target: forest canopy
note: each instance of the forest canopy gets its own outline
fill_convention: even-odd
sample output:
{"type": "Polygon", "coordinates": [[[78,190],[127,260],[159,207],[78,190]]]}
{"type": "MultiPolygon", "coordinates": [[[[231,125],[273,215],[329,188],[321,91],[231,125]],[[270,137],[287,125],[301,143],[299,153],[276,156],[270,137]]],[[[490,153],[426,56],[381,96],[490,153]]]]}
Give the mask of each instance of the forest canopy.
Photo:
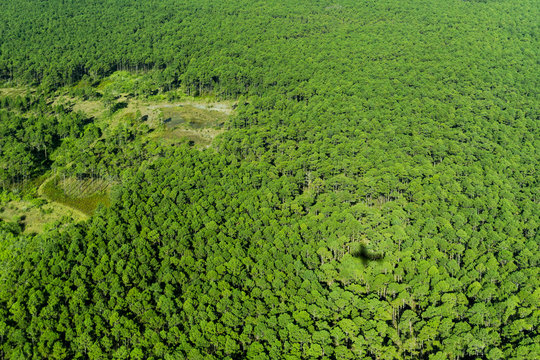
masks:
{"type": "Polygon", "coordinates": [[[67,0],[0,0],[0,214],[14,202],[56,201],[46,189],[67,195],[96,185],[95,199],[108,198],[86,212],[85,221],[64,218],[33,234],[24,230],[24,215],[13,220],[0,217],[0,358],[16,359],[540,359],[540,233],[540,130],[538,1],[528,0],[283,1],[67,0]],[[195,112],[203,101],[227,102],[234,111],[207,125],[186,121],[175,128],[155,107],[195,112]]]}

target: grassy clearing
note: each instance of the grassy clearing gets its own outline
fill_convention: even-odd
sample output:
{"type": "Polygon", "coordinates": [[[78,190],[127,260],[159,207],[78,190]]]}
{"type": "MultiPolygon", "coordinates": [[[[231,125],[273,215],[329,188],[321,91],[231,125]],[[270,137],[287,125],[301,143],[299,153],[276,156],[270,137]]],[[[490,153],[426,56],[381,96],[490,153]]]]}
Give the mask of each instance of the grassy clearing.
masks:
{"type": "Polygon", "coordinates": [[[151,136],[164,142],[175,143],[186,139],[196,145],[204,147],[209,147],[215,137],[223,132],[226,123],[232,111],[233,103],[207,103],[192,101],[184,101],[186,102],[174,104],[154,104],[149,107],[160,112],[157,121],[158,131],[153,132],[151,136]],[[166,125],[160,127],[161,124],[166,125]]]}
{"type": "Polygon", "coordinates": [[[17,222],[23,226],[25,233],[29,234],[42,232],[48,224],[58,221],[68,221],[73,220],[78,221],[86,219],[85,215],[59,204],[48,202],[42,199],[35,199],[31,201],[23,200],[11,201],[0,206],[0,218],[6,221],[17,222]]]}
{"type": "Polygon", "coordinates": [[[135,117],[137,114],[144,118],[147,123],[151,126],[158,126],[163,122],[181,120],[180,123],[192,123],[196,128],[219,126],[225,122],[233,110],[233,103],[229,102],[217,103],[219,102],[212,102],[208,103],[195,100],[187,100],[174,104],[164,101],[147,101],[120,96],[117,100],[119,102],[125,102],[126,106],[115,113],[109,120],[114,122],[117,120],[127,116],[135,117]]]}
{"type": "Polygon", "coordinates": [[[206,128],[210,127],[223,126],[228,116],[226,113],[216,110],[211,107],[205,108],[201,106],[194,106],[194,104],[178,104],[180,105],[169,106],[160,108],[163,120],[167,126],[167,127],[172,128],[179,125],[184,125],[191,128],[196,129],[206,128]]]}
{"type": "Polygon", "coordinates": [[[17,86],[11,87],[7,86],[5,87],[0,87],[0,96],[8,96],[13,97],[25,95],[30,91],[30,88],[21,86],[17,86]]]}
{"type": "Polygon", "coordinates": [[[114,127],[127,122],[141,121],[153,130],[149,136],[155,140],[167,143],[175,143],[187,139],[197,145],[205,147],[209,146],[214,138],[221,133],[232,111],[233,103],[221,103],[213,102],[207,103],[190,100],[174,104],[163,102],[121,98],[120,101],[126,101],[128,105],[103,121],[106,121],[109,127],[114,127]]]}
{"type": "MultiPolygon", "coordinates": [[[[161,143],[172,144],[187,141],[202,148],[209,147],[215,137],[223,132],[228,118],[232,114],[235,104],[231,101],[218,101],[210,95],[196,98],[187,96],[180,89],[143,98],[133,98],[134,91],[144,79],[144,74],[134,74],[126,72],[116,72],[93,89],[102,95],[113,94],[114,100],[112,105],[93,96],[86,100],[67,89],[48,100],[54,105],[62,105],[84,113],[107,135],[107,129],[112,129],[118,126],[143,126],[143,136],[161,143]],[[115,109],[114,104],[120,104],[115,109]]],[[[50,173],[23,184],[14,190],[21,197],[34,199],[30,201],[24,200],[11,201],[0,205],[0,218],[21,223],[27,232],[41,232],[46,224],[69,217],[75,220],[82,220],[93,214],[99,205],[109,206],[110,201],[109,194],[111,185],[108,181],[100,179],[85,179],[49,177],[50,173]]],[[[0,95],[7,96],[24,95],[34,90],[28,87],[18,87],[11,84],[0,84],[0,95]]],[[[80,82],[74,88],[92,86],[87,82],[80,82]]]]}
{"type": "Polygon", "coordinates": [[[102,179],[89,179],[79,180],[75,178],[72,177],[64,179],[57,179],[57,187],[63,190],[66,195],[73,198],[78,197],[86,198],[95,195],[95,194],[106,193],[109,191],[111,185],[109,181],[102,179]]]}
{"type": "Polygon", "coordinates": [[[107,111],[103,102],[95,100],[87,100],[85,101],[75,101],[73,107],[73,111],[80,111],[84,113],[90,117],[97,118],[95,119],[104,117],[107,111]]]}
{"type": "Polygon", "coordinates": [[[90,179],[80,180],[69,178],[64,181],[57,177],[53,177],[42,184],[39,191],[41,195],[47,199],[71,208],[89,216],[96,210],[99,205],[108,206],[110,205],[109,191],[111,184],[107,183],[100,179],[90,179]]]}
{"type": "MultiPolygon", "coordinates": [[[[143,72],[135,73],[124,71],[117,71],[99,83],[94,89],[104,96],[108,94],[114,96],[114,102],[106,105],[104,100],[84,100],[63,95],[56,98],[55,102],[68,104],[75,111],[81,111],[90,117],[94,118],[95,123],[102,128],[113,128],[120,125],[141,121],[153,130],[153,137],[160,137],[167,142],[184,138],[206,147],[220,131],[213,131],[222,129],[228,118],[232,113],[236,102],[228,101],[218,101],[210,95],[196,98],[186,95],[179,89],[142,98],[135,98],[134,94],[148,74],[143,72]],[[119,107],[114,110],[114,103],[119,107]],[[113,107],[113,114],[109,111],[113,107]]],[[[78,84],[85,87],[89,84],[78,84]]]]}
{"type": "Polygon", "coordinates": [[[178,128],[170,130],[166,129],[162,131],[155,132],[150,135],[155,139],[163,142],[172,144],[180,142],[184,139],[186,139],[194,144],[204,147],[210,146],[212,142],[215,137],[223,132],[223,130],[209,129],[204,129],[196,130],[181,128],[178,128]]]}
{"type": "Polygon", "coordinates": [[[84,113],[89,117],[96,119],[102,118],[106,115],[107,111],[105,106],[102,101],[96,100],[84,100],[80,98],[68,96],[69,95],[61,95],[54,98],[52,102],[53,105],[63,105],[69,107],[71,107],[73,111],[77,112],[79,111],[84,113]]]}

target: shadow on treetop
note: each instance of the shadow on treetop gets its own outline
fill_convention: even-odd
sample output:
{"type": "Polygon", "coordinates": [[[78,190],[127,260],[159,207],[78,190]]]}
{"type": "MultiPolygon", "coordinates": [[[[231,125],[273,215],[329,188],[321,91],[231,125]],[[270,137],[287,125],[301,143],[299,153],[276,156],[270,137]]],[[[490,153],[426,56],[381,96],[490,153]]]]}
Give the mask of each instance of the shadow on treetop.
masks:
{"type": "Polygon", "coordinates": [[[365,245],[361,245],[358,249],[352,252],[351,253],[352,256],[361,260],[364,265],[365,265],[370,261],[380,261],[384,258],[384,254],[380,253],[370,252],[365,245]]]}

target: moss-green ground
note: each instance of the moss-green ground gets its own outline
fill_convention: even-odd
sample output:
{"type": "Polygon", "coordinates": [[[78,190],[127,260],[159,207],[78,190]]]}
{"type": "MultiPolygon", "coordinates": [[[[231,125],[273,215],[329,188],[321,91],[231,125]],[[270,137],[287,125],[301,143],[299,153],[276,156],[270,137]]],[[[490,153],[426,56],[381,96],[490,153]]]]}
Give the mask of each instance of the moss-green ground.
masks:
{"type": "Polygon", "coordinates": [[[23,200],[11,201],[0,206],[0,218],[6,221],[13,222],[17,222],[23,226],[25,233],[29,234],[42,232],[47,225],[58,221],[62,221],[65,217],[77,221],[86,219],[85,215],[70,208],[57,203],[46,201],[42,199],[35,199],[31,201],[23,200]]]}
{"type": "Polygon", "coordinates": [[[39,190],[39,194],[48,200],[71,208],[85,215],[89,216],[96,210],[99,205],[108,206],[110,202],[109,193],[110,184],[106,184],[100,179],[94,180],[92,179],[78,180],[70,178],[65,182],[57,177],[53,177],[43,183],[39,190]]]}

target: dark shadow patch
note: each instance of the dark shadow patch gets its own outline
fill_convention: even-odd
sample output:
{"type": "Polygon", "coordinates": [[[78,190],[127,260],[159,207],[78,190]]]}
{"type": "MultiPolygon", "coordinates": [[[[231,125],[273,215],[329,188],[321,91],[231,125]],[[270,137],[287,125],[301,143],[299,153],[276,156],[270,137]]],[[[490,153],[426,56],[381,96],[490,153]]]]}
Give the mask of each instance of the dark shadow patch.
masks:
{"type": "Polygon", "coordinates": [[[126,101],[121,101],[123,102],[119,102],[113,105],[112,109],[111,107],[111,112],[113,113],[121,109],[127,108],[128,104],[126,101]]]}
{"type": "Polygon", "coordinates": [[[361,245],[358,250],[352,252],[351,255],[356,258],[360,259],[364,265],[371,261],[380,261],[384,258],[384,254],[380,253],[370,252],[365,245],[361,245]]]}

